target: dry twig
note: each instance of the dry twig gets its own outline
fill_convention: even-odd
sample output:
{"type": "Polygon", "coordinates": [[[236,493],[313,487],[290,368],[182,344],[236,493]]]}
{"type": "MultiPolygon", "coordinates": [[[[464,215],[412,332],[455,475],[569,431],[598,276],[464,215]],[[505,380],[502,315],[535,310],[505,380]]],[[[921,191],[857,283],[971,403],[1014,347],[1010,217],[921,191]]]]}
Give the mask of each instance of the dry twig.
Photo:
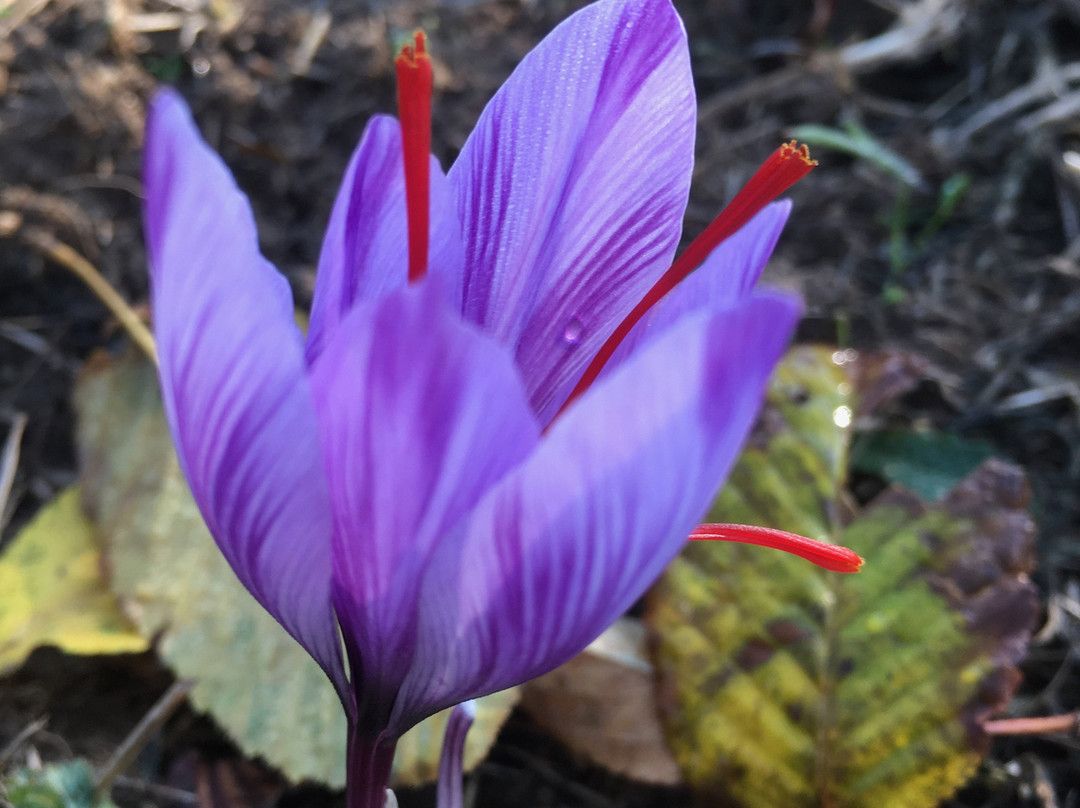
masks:
{"type": "Polygon", "coordinates": [[[1024,735],[1035,735],[1069,733],[1076,734],[1080,729],[1080,711],[1054,716],[994,720],[985,722],[982,729],[989,735],[1005,735],[1009,736],[1024,735]]]}
{"type": "Polygon", "coordinates": [[[109,760],[98,773],[95,785],[95,793],[100,798],[108,793],[113,782],[132,762],[151,736],[160,729],[187,697],[194,685],[194,680],[186,679],[174,683],[146,714],[115,751],[109,760]]]}
{"type": "Polygon", "coordinates": [[[880,35],[847,46],[831,56],[812,58],[808,64],[799,64],[765,75],[704,101],[699,108],[699,119],[706,120],[757,98],[768,97],[774,101],[796,93],[806,79],[831,74],[837,75],[840,83],[846,84],[845,75],[871,72],[890,64],[914,61],[942,48],[958,36],[963,19],[962,3],[957,0],[922,0],[899,11],[900,19],[896,25],[880,35]]]}
{"type": "Polygon", "coordinates": [[[963,146],[975,135],[1005,119],[1020,112],[1026,108],[1054,97],[1059,93],[1061,86],[1080,82],[1080,63],[1071,63],[1056,70],[1051,74],[1043,71],[1031,82],[1011,92],[980,110],[961,125],[949,130],[934,134],[935,140],[942,144],[956,148],[963,146]]]}
{"type": "Polygon", "coordinates": [[[48,721],[48,717],[41,717],[27,724],[11,741],[3,750],[0,750],[0,772],[2,772],[8,762],[12,757],[22,746],[29,739],[47,726],[48,721]]]}
{"type": "Polygon", "coordinates": [[[326,8],[320,8],[314,12],[299,44],[290,62],[290,68],[294,75],[302,76],[308,74],[315,56],[325,39],[330,29],[332,21],[331,13],[326,8]]]}
{"type": "Polygon", "coordinates": [[[21,440],[27,421],[27,416],[22,413],[17,413],[12,420],[9,432],[0,456],[0,531],[6,526],[10,516],[8,506],[8,501],[14,481],[19,459],[21,440]]]}
{"type": "Polygon", "coordinates": [[[56,239],[51,233],[35,227],[24,227],[20,234],[25,242],[78,276],[109,309],[140,348],[156,363],[157,359],[154,337],[139,316],[88,260],[72,248],[56,239]]]}
{"type": "Polygon", "coordinates": [[[7,12],[6,18],[0,20],[0,41],[5,39],[27,20],[39,13],[49,4],[50,0],[17,0],[3,10],[7,12]]]}
{"type": "Polygon", "coordinates": [[[957,37],[964,18],[963,3],[953,0],[922,0],[900,10],[900,24],[879,35],[845,47],[838,54],[839,63],[854,73],[869,72],[893,63],[914,61],[938,50],[957,37]]]}

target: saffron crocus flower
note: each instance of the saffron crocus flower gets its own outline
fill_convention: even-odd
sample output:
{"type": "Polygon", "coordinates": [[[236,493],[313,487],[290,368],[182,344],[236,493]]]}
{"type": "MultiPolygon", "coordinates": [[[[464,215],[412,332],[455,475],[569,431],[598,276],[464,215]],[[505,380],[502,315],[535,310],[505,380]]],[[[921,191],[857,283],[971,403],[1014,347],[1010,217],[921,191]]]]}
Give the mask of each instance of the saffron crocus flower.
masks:
{"type": "MultiPolygon", "coordinates": [[[[790,211],[771,200],[810,168],[804,151],[780,149],[725,214],[673,265],[692,171],[695,109],[685,32],[668,0],[602,0],[568,19],[529,55],[491,102],[448,175],[428,153],[429,69],[421,40],[400,59],[403,125],[388,116],[372,119],[347,169],[325,236],[307,340],[295,326],[289,285],[259,252],[252,213],[223,163],[202,140],[178,95],[163,90],[151,106],[145,155],[146,227],[163,399],[183,468],[206,522],[241,582],[326,670],[348,713],[349,808],[381,806],[396,740],[406,729],[438,710],[543,674],[578,652],[638,598],[691,534],[727,474],[755,418],[766,383],[799,315],[797,302],[785,294],[752,289],[790,211]]],[[[698,536],[758,541],[800,551],[797,542],[732,526],[709,526],[698,536]]],[[[851,558],[815,544],[805,554],[842,569],[851,558]]]]}

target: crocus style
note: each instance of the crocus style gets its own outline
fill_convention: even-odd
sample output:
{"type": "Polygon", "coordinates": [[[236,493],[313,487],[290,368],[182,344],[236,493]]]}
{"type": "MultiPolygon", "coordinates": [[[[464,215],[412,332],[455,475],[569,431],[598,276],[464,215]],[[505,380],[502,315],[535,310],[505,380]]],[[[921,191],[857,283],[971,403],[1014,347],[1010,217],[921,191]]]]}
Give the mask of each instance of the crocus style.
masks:
{"type": "Polygon", "coordinates": [[[161,91],[150,109],[145,157],[145,220],[164,405],[183,467],[207,525],[242,582],[328,673],[349,715],[349,808],[381,807],[396,738],[435,711],[543,674],[582,649],[637,599],[682,545],[710,504],[753,423],[767,380],[797,320],[798,304],[788,295],[752,289],[789,213],[788,203],[768,204],[632,328],[586,390],[578,384],[606,339],[672,263],[692,175],[695,105],[684,29],[668,0],[601,0],[565,21],[529,55],[492,100],[448,175],[430,159],[426,276],[410,263],[401,127],[390,117],[372,119],[349,165],[325,235],[307,340],[294,324],[292,295],[283,277],[260,255],[250,206],[174,91],[161,91]]]}

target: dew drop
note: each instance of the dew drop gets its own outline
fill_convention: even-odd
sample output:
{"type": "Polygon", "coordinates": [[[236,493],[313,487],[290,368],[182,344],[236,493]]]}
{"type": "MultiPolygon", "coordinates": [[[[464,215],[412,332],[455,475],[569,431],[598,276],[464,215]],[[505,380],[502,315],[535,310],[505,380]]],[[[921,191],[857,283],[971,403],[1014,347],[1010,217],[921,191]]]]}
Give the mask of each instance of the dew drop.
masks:
{"type": "Polygon", "coordinates": [[[850,349],[834,351],[831,357],[834,364],[841,366],[855,361],[858,357],[857,351],[850,349]]]}
{"type": "Polygon", "coordinates": [[[835,425],[841,428],[846,428],[851,425],[853,418],[853,413],[850,407],[841,405],[833,411],[833,421],[835,425]]]}
{"type": "Polygon", "coordinates": [[[571,346],[576,345],[580,342],[583,330],[583,323],[576,317],[568,321],[563,332],[563,339],[564,343],[571,346]]]}

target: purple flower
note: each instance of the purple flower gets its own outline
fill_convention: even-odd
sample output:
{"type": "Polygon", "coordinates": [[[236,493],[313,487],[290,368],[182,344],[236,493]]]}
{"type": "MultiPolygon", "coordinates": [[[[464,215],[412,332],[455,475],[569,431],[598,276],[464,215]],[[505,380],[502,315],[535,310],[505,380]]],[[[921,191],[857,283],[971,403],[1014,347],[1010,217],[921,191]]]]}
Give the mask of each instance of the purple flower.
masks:
{"type": "Polygon", "coordinates": [[[413,195],[407,212],[401,127],[389,116],[372,119],[349,165],[325,236],[307,341],[295,325],[287,281],[260,255],[251,210],[222,162],[201,139],[182,100],[162,90],[151,108],[145,157],[146,227],[164,403],[183,467],[210,530],[242,582],[323,667],[341,696],[349,721],[349,808],[380,806],[397,737],[435,711],[545,673],[579,651],[634,602],[677,552],[711,502],[755,419],[768,376],[792,333],[799,305],[786,295],[752,289],[789,213],[788,203],[755,202],[753,219],[709,254],[700,268],[636,324],[589,387],[586,369],[619,324],[672,264],[692,174],[695,104],[684,29],[668,0],[601,0],[568,19],[531,53],[490,103],[448,175],[430,160],[428,275],[409,285],[409,230],[419,225],[413,195]]]}

